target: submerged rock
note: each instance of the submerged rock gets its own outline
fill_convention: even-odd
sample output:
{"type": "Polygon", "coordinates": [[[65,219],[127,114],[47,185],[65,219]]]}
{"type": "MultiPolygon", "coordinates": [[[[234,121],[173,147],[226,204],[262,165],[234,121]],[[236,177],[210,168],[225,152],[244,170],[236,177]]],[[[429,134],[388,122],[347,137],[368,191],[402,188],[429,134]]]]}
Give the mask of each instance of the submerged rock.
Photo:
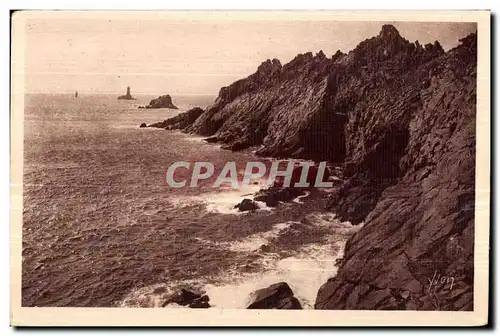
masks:
{"type": "Polygon", "coordinates": [[[309,52],[298,56],[284,67],[277,59],[267,60],[260,65],[255,73],[228,86],[221,89],[215,103],[207,109],[206,113],[184,131],[207,136],[216,136],[219,142],[226,144],[223,148],[235,151],[258,145],[264,145],[256,153],[261,156],[318,158],[319,154],[333,157],[344,151],[339,130],[343,128],[346,121],[345,112],[330,113],[328,94],[333,89],[334,77],[330,79],[333,63],[321,53],[315,56],[309,52]],[[317,142],[309,134],[324,134],[328,129],[329,141],[317,142]],[[324,119],[316,118],[320,114],[324,114],[324,119]]]}
{"type": "Polygon", "coordinates": [[[209,143],[215,143],[219,141],[217,137],[215,136],[213,137],[209,137],[202,140],[206,142],[209,143]]]}
{"type": "Polygon", "coordinates": [[[249,302],[252,302],[248,305],[247,309],[302,309],[300,303],[294,296],[293,292],[289,286],[286,282],[281,282],[272,285],[268,287],[258,290],[250,294],[250,298],[249,302]]]}

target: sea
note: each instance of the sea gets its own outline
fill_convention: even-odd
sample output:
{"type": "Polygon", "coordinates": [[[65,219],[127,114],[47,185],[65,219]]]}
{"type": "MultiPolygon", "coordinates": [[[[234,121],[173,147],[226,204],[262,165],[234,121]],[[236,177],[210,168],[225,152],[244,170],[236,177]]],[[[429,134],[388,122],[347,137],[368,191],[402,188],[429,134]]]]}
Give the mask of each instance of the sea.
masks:
{"type": "Polygon", "coordinates": [[[257,211],[239,212],[234,206],[260,189],[266,181],[257,181],[245,187],[222,186],[214,189],[212,179],[203,180],[197,187],[173,188],[165,183],[165,174],[171,163],[178,161],[206,161],[214,163],[216,173],[228,162],[236,162],[239,174],[243,174],[247,161],[260,161],[268,165],[274,160],[254,156],[255,149],[239,152],[223,150],[220,145],[205,143],[200,136],[153,128],[139,128],[140,124],[161,121],[196,106],[207,108],[216,97],[194,95],[174,96],[173,101],[180,109],[138,109],[156,97],[151,95],[136,96],[137,100],[118,100],[116,95],[81,94],[77,99],[71,94],[25,94],[24,133],[22,270],[22,306],[32,307],[161,307],[170,294],[184,287],[210,296],[210,306],[217,308],[245,308],[251,292],[277,282],[287,282],[305,309],[312,308],[319,287],[337,272],[335,261],[342,256],[346,240],[361,227],[339,221],[335,214],[324,210],[324,198],[310,193],[271,209],[260,203],[257,211]]]}

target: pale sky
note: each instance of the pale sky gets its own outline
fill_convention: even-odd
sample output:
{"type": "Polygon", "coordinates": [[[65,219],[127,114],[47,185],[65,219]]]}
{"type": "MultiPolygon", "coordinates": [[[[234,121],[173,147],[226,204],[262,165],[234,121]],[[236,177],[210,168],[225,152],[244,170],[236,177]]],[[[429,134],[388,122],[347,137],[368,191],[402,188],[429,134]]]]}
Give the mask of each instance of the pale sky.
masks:
{"type": "MultiPolygon", "coordinates": [[[[132,86],[132,94],[217,94],[220,88],[254,72],[259,64],[269,58],[278,58],[284,65],[299,53],[323,51],[329,57],[339,49],[347,53],[364,39],[377,35],[384,22],[306,21],[278,20],[250,21],[216,20],[116,19],[99,18],[89,19],[73,19],[61,17],[57,19],[28,19],[26,29],[26,91],[52,93],[67,92],[124,93],[126,85],[132,86]]],[[[445,50],[455,46],[459,39],[476,30],[476,23],[423,23],[398,22],[394,23],[402,36],[411,41],[418,40],[422,44],[439,40],[445,50]]]]}

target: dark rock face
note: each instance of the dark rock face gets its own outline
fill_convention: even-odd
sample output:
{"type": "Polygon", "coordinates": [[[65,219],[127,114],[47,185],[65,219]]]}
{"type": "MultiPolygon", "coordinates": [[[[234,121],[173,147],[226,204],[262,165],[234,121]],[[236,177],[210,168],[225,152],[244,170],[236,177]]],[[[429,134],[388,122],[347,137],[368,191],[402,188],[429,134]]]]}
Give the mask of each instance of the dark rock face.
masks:
{"type": "Polygon", "coordinates": [[[144,107],[148,109],[160,108],[179,109],[173,103],[170,95],[164,95],[152,100],[151,100],[149,104],[144,107]]]}
{"type": "Polygon", "coordinates": [[[147,124],[145,123],[141,123],[139,127],[142,128],[147,127],[147,124]]]}
{"type": "Polygon", "coordinates": [[[209,297],[206,295],[197,294],[191,291],[185,289],[181,289],[181,291],[172,295],[164,302],[162,306],[164,307],[172,303],[175,303],[182,306],[187,306],[191,308],[209,308],[210,306],[209,301],[209,297]]]}
{"type": "MultiPolygon", "coordinates": [[[[344,184],[330,196],[327,208],[344,220],[365,224],[348,242],[336,277],[327,282],[318,290],[315,309],[350,309],[473,310],[475,171],[475,130],[477,48],[476,33],[460,40],[460,45],[445,53],[438,41],[422,46],[418,41],[412,43],[403,38],[393,26],[384,24],[379,35],[362,42],[348,54],[338,51],[329,59],[322,52],[301,54],[284,66],[277,60],[268,60],[260,65],[255,73],[221,89],[215,103],[183,130],[207,136],[206,142],[222,142],[228,150],[242,150],[251,146],[261,145],[256,154],[264,156],[302,158],[341,164],[344,184]]],[[[284,304],[282,296],[290,297],[287,287],[278,283],[276,288],[261,290],[251,306],[276,308],[295,305],[291,298],[284,304]]],[[[278,183],[272,188],[259,192],[254,199],[272,206],[298,196],[294,188],[281,188],[278,183]]],[[[249,210],[257,206],[252,200],[243,200],[249,210]]]]}
{"type": "MultiPolygon", "coordinates": [[[[373,107],[364,111],[353,109],[346,130],[348,160],[345,172],[350,179],[338,195],[333,196],[332,208],[346,219],[365,222],[364,227],[347,241],[344,258],[336,278],[331,279],[320,288],[315,305],[316,309],[396,309],[419,310],[473,310],[475,171],[475,138],[477,37],[473,34],[461,40],[459,46],[420,66],[412,72],[413,80],[400,76],[399,95],[390,99],[391,84],[384,84],[367,92],[373,107]]],[[[426,46],[425,50],[436,51],[435,44],[426,46]]]]}
{"type": "Polygon", "coordinates": [[[236,208],[240,211],[249,211],[258,209],[258,208],[257,204],[253,201],[249,199],[243,199],[241,203],[237,204],[234,208],[236,208]]]}
{"type": "Polygon", "coordinates": [[[265,288],[257,290],[250,295],[250,303],[247,309],[302,309],[300,303],[294,296],[293,292],[287,283],[283,282],[280,282],[265,288]]]}
{"type": "Polygon", "coordinates": [[[155,123],[148,126],[149,127],[163,128],[171,130],[178,129],[183,129],[192,124],[196,119],[202,115],[204,111],[200,107],[196,107],[181,114],[179,114],[162,122],[155,123]]]}

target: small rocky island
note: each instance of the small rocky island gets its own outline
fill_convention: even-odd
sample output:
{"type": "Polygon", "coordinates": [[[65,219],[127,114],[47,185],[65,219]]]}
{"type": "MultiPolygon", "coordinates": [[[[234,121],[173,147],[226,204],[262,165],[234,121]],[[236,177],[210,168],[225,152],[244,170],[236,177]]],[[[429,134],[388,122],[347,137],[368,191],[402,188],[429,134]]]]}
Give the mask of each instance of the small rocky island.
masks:
{"type": "Polygon", "coordinates": [[[118,97],[118,99],[123,100],[121,99],[126,100],[134,100],[136,99],[132,97],[130,92],[130,88],[131,87],[127,86],[127,90],[126,94],[118,97]]]}
{"type": "Polygon", "coordinates": [[[178,109],[178,107],[177,107],[173,104],[171,96],[167,94],[159,97],[155,99],[151,100],[149,104],[145,106],[139,106],[139,108],[154,109],[161,108],[178,109]]]}

